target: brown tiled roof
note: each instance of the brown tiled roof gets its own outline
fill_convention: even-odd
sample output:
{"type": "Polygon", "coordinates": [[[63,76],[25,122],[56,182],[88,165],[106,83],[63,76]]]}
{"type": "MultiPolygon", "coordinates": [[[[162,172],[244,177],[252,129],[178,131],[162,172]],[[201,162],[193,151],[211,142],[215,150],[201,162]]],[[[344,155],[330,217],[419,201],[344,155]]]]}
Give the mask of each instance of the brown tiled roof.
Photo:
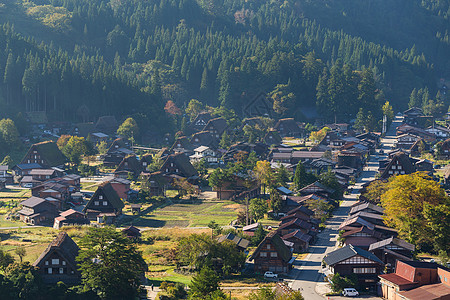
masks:
{"type": "Polygon", "coordinates": [[[424,299],[431,300],[450,299],[450,287],[441,283],[437,283],[439,284],[434,284],[426,285],[407,291],[400,292],[401,295],[407,299],[414,300],[426,300],[424,299]]]}
{"type": "Polygon", "coordinates": [[[413,284],[418,282],[413,282],[406,279],[400,276],[395,273],[389,273],[391,274],[387,274],[379,275],[379,277],[383,279],[393,283],[399,286],[413,284]]]}

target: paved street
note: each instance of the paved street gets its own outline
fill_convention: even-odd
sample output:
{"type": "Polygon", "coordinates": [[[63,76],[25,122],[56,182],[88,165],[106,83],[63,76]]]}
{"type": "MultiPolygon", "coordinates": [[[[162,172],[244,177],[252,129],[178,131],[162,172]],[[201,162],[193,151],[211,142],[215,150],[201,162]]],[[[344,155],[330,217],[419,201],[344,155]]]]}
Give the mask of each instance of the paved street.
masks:
{"type": "MultiPolygon", "coordinates": [[[[338,233],[338,228],[341,223],[347,216],[351,207],[356,201],[360,189],[363,184],[374,179],[378,168],[378,160],[386,157],[386,154],[380,155],[376,154],[371,156],[361,175],[354,186],[351,194],[344,196],[344,200],[340,207],[335,212],[333,217],[328,220],[326,229],[318,235],[318,239],[316,243],[309,248],[310,253],[303,261],[297,261],[289,276],[294,279],[289,285],[295,290],[300,289],[305,299],[310,300],[324,300],[323,291],[327,291],[324,287],[321,263],[325,255],[335,249],[338,233]]],[[[382,148],[385,153],[391,149],[396,139],[395,137],[396,127],[401,124],[402,118],[396,117],[385,137],[381,140],[382,148]]],[[[344,299],[341,297],[329,297],[329,299],[344,299]]],[[[370,297],[366,299],[382,299],[377,297],[370,297]]]]}

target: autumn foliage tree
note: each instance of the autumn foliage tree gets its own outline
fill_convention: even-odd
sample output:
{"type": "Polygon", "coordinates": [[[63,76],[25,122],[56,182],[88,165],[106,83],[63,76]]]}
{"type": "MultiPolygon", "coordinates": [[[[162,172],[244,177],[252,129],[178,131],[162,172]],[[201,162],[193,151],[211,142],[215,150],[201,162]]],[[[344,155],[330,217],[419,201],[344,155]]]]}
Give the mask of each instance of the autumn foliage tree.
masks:
{"type": "MultiPolygon", "coordinates": [[[[417,245],[424,243],[434,242],[434,237],[430,233],[433,229],[434,222],[443,222],[440,220],[432,220],[442,214],[442,209],[433,211],[430,207],[439,207],[445,204],[449,205],[445,192],[436,181],[432,180],[426,173],[417,172],[412,174],[395,176],[389,181],[387,190],[381,196],[381,204],[385,210],[385,215],[384,220],[387,225],[399,230],[399,235],[408,241],[417,245]]],[[[439,232],[440,228],[434,228],[439,232]]],[[[447,216],[449,214],[447,205],[447,216]]]]}

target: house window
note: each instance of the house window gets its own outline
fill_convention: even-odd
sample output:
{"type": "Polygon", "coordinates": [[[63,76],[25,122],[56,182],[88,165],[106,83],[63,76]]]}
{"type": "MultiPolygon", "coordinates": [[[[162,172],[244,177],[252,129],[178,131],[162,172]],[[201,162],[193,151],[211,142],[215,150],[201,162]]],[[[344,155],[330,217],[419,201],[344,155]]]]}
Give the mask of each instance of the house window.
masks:
{"type": "Polygon", "coordinates": [[[271,245],[269,244],[267,244],[267,249],[271,249],[271,245]]]}
{"type": "Polygon", "coordinates": [[[143,166],[147,166],[147,162],[143,162],[143,166]]]}
{"type": "Polygon", "coordinates": [[[63,268],[59,268],[59,274],[63,274],[64,273],[64,269],[63,268]]]}
{"type": "Polygon", "coordinates": [[[45,261],[45,265],[49,265],[49,261],[45,261]]]}
{"type": "Polygon", "coordinates": [[[399,164],[398,169],[401,170],[402,168],[401,164],[400,166],[399,164]]]}
{"type": "Polygon", "coordinates": [[[94,201],[94,205],[97,206],[99,206],[99,201],[94,201]]]}
{"type": "Polygon", "coordinates": [[[103,206],[107,206],[108,204],[108,202],[107,201],[103,201],[103,206]]]}
{"type": "Polygon", "coordinates": [[[62,264],[64,267],[66,264],[66,263],[63,259],[62,264]]]}
{"type": "Polygon", "coordinates": [[[128,162],[125,162],[125,166],[128,166],[128,162]]]}
{"type": "Polygon", "coordinates": [[[267,257],[267,252],[261,252],[260,255],[260,257],[267,257]]]}
{"type": "Polygon", "coordinates": [[[48,274],[52,274],[52,268],[48,268],[48,274]]]}
{"type": "Polygon", "coordinates": [[[52,265],[58,265],[59,263],[59,259],[52,259],[52,265]]]}
{"type": "Polygon", "coordinates": [[[392,169],[395,170],[396,168],[395,164],[394,166],[393,164],[392,169]]]}
{"type": "Polygon", "coordinates": [[[272,257],[277,257],[277,252],[271,252],[270,255],[272,257]]]}
{"type": "Polygon", "coordinates": [[[178,173],[179,171],[180,170],[176,169],[175,172],[178,173]]]}
{"type": "Polygon", "coordinates": [[[173,167],[174,165],[175,164],[171,163],[170,166],[173,167]]]}
{"type": "Polygon", "coordinates": [[[103,199],[103,195],[99,195],[99,200],[102,200],[103,199]]]}
{"type": "Polygon", "coordinates": [[[372,274],[376,273],[376,268],[353,268],[353,273],[358,274],[372,274]]]}
{"type": "Polygon", "coordinates": [[[169,170],[170,169],[166,168],[166,172],[169,172],[169,170]]]}

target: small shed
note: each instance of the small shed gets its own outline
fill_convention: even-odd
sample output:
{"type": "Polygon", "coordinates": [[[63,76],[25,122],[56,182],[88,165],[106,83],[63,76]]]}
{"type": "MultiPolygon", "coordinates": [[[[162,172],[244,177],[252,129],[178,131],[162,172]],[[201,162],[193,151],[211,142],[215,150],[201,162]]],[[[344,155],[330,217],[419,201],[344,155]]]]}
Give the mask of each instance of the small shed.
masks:
{"type": "Polygon", "coordinates": [[[132,214],[140,214],[140,213],[142,206],[141,204],[131,204],[131,210],[132,214]]]}
{"type": "Polygon", "coordinates": [[[122,231],[128,238],[133,239],[138,239],[142,236],[141,235],[140,229],[137,228],[131,225],[127,228],[123,229],[122,231]]]}

